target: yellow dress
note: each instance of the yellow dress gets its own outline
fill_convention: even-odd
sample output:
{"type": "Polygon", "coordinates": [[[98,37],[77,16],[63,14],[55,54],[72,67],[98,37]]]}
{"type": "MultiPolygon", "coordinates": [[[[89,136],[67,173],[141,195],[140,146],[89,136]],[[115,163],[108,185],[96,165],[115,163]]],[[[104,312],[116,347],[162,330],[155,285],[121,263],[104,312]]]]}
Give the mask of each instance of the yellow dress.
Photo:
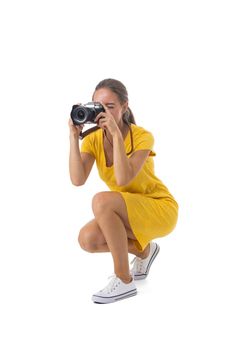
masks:
{"type": "MultiPolygon", "coordinates": [[[[88,135],[83,139],[81,147],[81,152],[87,152],[94,156],[100,177],[104,181],[111,191],[120,192],[126,204],[130,224],[133,232],[137,239],[136,245],[141,251],[145,248],[149,241],[156,238],[164,236],[171,232],[176,225],[178,214],[178,205],[174,198],[160,179],[157,178],[154,173],[154,162],[152,157],[156,155],[153,149],[154,139],[152,134],[143,128],[133,124],[131,125],[133,136],[134,152],[140,150],[151,150],[150,155],[145,162],[142,168],[135,178],[127,186],[117,186],[114,173],[114,166],[106,166],[106,162],[103,143],[103,130],[100,129],[88,135]]],[[[130,133],[129,131],[124,141],[126,154],[131,148],[130,133]]]]}

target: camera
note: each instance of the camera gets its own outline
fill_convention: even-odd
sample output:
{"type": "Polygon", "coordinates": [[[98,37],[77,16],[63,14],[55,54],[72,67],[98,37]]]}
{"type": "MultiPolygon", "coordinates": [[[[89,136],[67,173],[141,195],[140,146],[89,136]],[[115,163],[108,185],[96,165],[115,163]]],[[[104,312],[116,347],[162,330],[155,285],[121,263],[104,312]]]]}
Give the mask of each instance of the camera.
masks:
{"type": "Polygon", "coordinates": [[[97,102],[88,102],[87,104],[73,105],[70,116],[74,124],[77,125],[89,123],[96,123],[94,120],[98,114],[105,111],[104,107],[99,103],[97,102]]]}

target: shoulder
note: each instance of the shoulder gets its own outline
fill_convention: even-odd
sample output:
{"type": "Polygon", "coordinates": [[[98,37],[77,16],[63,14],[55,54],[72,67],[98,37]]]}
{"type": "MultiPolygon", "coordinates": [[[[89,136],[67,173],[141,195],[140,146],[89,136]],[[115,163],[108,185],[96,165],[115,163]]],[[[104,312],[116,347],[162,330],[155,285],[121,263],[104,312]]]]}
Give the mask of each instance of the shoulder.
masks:
{"type": "Polygon", "coordinates": [[[131,124],[131,127],[135,140],[138,139],[140,140],[145,139],[151,139],[149,140],[154,141],[154,137],[152,133],[149,131],[140,126],[133,124],[131,124]]]}
{"type": "Polygon", "coordinates": [[[153,150],[154,142],[154,138],[153,134],[149,131],[140,126],[132,124],[131,127],[132,129],[134,146],[135,150],[149,150],[151,151],[150,155],[155,155],[155,153],[153,150]]]}

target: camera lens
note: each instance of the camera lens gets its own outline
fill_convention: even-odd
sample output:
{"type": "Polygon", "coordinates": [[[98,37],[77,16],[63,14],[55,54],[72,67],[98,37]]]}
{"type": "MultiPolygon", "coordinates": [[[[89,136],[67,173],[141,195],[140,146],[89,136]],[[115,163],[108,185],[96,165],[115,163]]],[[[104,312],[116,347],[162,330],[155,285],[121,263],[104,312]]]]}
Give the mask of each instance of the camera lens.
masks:
{"type": "Polygon", "coordinates": [[[79,120],[83,120],[83,119],[85,116],[85,114],[83,110],[79,110],[77,114],[77,116],[79,120]]]}
{"type": "Polygon", "coordinates": [[[82,124],[86,122],[87,114],[87,113],[84,107],[82,106],[75,106],[75,107],[72,111],[71,116],[75,124],[82,124]]]}

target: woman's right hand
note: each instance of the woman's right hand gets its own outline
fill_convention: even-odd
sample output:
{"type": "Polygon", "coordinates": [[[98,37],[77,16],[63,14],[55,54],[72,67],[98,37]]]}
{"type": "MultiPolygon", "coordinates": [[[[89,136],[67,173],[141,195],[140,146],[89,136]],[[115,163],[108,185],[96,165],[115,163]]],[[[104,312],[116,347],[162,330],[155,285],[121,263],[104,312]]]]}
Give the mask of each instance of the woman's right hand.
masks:
{"type": "Polygon", "coordinates": [[[75,138],[79,138],[81,132],[84,126],[83,124],[81,125],[74,125],[74,124],[71,118],[70,118],[68,123],[70,130],[70,136],[74,137],[75,138]]]}

